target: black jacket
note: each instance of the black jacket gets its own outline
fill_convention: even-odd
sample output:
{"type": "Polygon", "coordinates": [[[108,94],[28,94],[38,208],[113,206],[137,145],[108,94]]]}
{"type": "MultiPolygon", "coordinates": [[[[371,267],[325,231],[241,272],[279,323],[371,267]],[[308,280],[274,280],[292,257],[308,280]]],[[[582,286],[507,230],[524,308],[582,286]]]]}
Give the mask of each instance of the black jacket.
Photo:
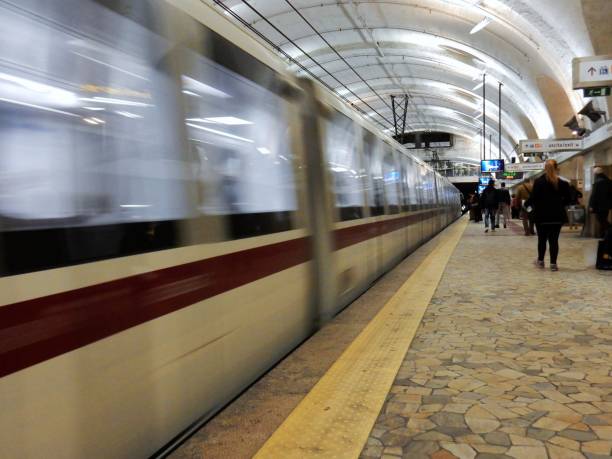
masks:
{"type": "Polygon", "coordinates": [[[546,176],[542,176],[535,181],[532,193],[530,199],[534,209],[534,218],[536,223],[547,224],[562,224],[568,221],[565,208],[570,202],[570,187],[569,183],[559,178],[557,187],[547,181],[546,176]]]}
{"type": "Polygon", "coordinates": [[[480,200],[480,204],[482,209],[497,209],[499,204],[498,196],[499,196],[497,191],[493,185],[488,185],[485,189],[482,194],[480,200]]]}
{"type": "Polygon", "coordinates": [[[589,202],[589,208],[593,209],[595,213],[604,214],[608,212],[612,207],[612,181],[604,174],[598,174],[595,178],[592,193],[589,202]]]}
{"type": "Polygon", "coordinates": [[[511,198],[509,190],[505,188],[501,188],[497,190],[498,196],[498,201],[500,204],[503,203],[510,205],[511,203],[511,198]]]}

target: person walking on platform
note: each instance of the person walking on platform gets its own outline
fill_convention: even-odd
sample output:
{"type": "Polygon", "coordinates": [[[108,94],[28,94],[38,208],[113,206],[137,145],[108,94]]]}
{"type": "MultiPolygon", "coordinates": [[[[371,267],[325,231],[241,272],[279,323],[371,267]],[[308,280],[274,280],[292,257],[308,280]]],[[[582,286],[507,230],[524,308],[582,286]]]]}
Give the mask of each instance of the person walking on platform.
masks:
{"type": "Polygon", "coordinates": [[[567,222],[567,214],[564,208],[570,203],[570,187],[569,183],[561,179],[558,174],[558,165],[556,161],[548,159],[545,164],[545,174],[535,181],[530,201],[533,206],[538,236],[538,257],[535,264],[540,268],[545,268],[544,259],[548,243],[550,251],[550,267],[552,271],[558,271],[557,260],[559,249],[559,238],[562,225],[567,222]]]}
{"type": "Polygon", "coordinates": [[[500,222],[500,217],[503,216],[503,227],[507,229],[507,223],[510,218],[510,211],[511,199],[510,192],[506,188],[505,182],[501,182],[501,189],[497,190],[498,196],[499,206],[497,214],[496,223],[496,227],[499,228],[500,222]]]}
{"type": "Polygon", "coordinates": [[[480,205],[480,200],[478,194],[474,193],[471,197],[470,202],[471,208],[474,212],[474,221],[477,223],[481,221],[482,217],[480,205]]]}
{"type": "Polygon", "coordinates": [[[494,180],[490,179],[488,185],[483,192],[481,196],[480,203],[481,208],[485,213],[485,232],[489,232],[489,222],[492,231],[495,231],[495,217],[499,206],[498,193],[494,185],[494,180]]]}
{"type": "Polygon", "coordinates": [[[521,203],[521,207],[519,216],[522,221],[525,234],[525,236],[530,236],[535,234],[534,228],[535,224],[533,217],[533,212],[530,212],[525,204],[530,198],[533,187],[532,181],[523,183],[518,189],[517,192],[517,197],[520,203],[521,203]]]}
{"type": "Polygon", "coordinates": [[[519,219],[521,204],[521,203],[516,194],[512,194],[511,205],[511,213],[512,219],[519,219]]]}
{"type": "Polygon", "coordinates": [[[589,202],[589,212],[595,214],[600,226],[600,237],[604,238],[610,225],[608,218],[610,210],[612,209],[612,181],[605,174],[601,167],[594,167],[594,182],[592,191],[589,202]]]}

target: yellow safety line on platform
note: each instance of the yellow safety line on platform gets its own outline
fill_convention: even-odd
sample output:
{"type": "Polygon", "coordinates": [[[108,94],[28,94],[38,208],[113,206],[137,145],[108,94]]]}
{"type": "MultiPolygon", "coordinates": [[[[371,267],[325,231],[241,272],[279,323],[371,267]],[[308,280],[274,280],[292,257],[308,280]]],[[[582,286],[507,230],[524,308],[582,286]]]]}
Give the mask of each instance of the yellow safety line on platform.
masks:
{"type": "Polygon", "coordinates": [[[270,458],[357,458],[360,454],[425,312],[438,285],[446,266],[468,223],[467,218],[463,218],[441,234],[439,244],[426,258],[396,293],[338,359],[257,453],[255,457],[259,459],[270,458]]]}

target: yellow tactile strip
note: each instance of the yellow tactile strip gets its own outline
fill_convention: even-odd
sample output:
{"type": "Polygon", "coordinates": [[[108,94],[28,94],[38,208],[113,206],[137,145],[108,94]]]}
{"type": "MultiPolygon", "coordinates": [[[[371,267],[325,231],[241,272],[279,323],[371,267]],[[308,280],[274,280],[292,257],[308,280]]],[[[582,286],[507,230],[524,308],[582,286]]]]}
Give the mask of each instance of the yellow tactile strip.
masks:
{"type": "Polygon", "coordinates": [[[441,234],[439,244],[334,364],[258,452],[255,458],[297,458],[314,457],[337,458],[357,458],[362,450],[407,351],[440,280],[449,259],[467,226],[467,219],[463,218],[441,234]]]}

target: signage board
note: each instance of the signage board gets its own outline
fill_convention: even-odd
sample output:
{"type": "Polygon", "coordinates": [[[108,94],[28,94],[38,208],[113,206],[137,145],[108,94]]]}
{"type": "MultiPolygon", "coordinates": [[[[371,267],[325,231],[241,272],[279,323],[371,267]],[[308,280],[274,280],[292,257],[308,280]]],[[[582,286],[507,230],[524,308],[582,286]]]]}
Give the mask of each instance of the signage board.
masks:
{"type": "Polygon", "coordinates": [[[574,58],[572,63],[573,71],[573,89],[612,87],[612,55],[602,55],[600,56],[585,57],[579,58],[574,58]]]}
{"type": "Polygon", "coordinates": [[[583,139],[555,139],[551,140],[520,140],[520,154],[531,153],[559,152],[564,151],[575,151],[583,149],[583,139]]]}
{"type": "Polygon", "coordinates": [[[584,97],[601,97],[610,96],[612,93],[612,89],[609,87],[601,87],[597,88],[587,88],[583,89],[584,93],[584,97]]]}
{"type": "Polygon", "coordinates": [[[509,164],[507,167],[506,165],[506,169],[507,170],[502,173],[500,178],[504,180],[519,180],[523,179],[524,172],[512,171],[508,170],[509,168],[509,164]]]}
{"type": "Polygon", "coordinates": [[[490,160],[481,160],[481,173],[504,172],[504,160],[496,159],[490,160]]]}
{"type": "Polygon", "coordinates": [[[513,172],[540,171],[544,169],[544,162],[528,162],[524,163],[514,163],[506,165],[506,171],[513,172]]]}

